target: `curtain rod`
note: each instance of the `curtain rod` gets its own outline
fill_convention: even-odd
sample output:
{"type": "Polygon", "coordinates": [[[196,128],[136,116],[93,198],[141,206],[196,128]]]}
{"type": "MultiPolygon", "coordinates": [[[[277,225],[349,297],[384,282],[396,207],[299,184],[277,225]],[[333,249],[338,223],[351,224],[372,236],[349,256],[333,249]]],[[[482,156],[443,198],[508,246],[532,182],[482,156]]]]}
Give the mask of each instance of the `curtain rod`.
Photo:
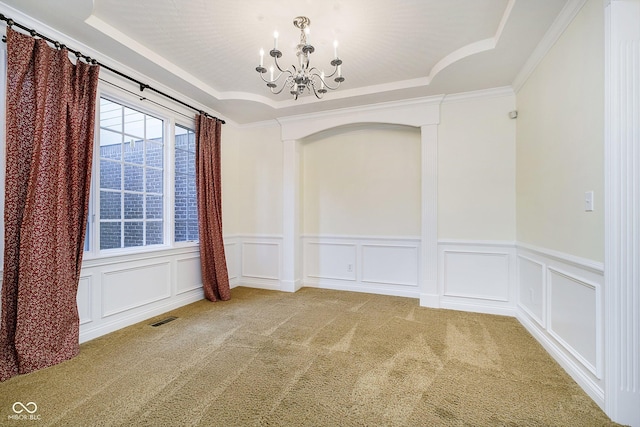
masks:
{"type": "MultiPolygon", "coordinates": [[[[68,51],[73,53],[79,59],[83,59],[88,63],[99,66],[117,75],[137,84],[141,92],[145,90],[149,90],[193,110],[205,116],[216,120],[225,125],[225,121],[209,114],[200,109],[157,89],[130,76],[124,73],[106,65],[86,55],[44,35],[39,33],[35,30],[27,27],[0,13],[0,20],[5,21],[9,28],[15,26],[29,33],[31,37],[38,37],[52,44],[58,49],[66,48],[68,51]]],[[[3,36],[3,42],[6,42],[6,36],[3,36]]]]}

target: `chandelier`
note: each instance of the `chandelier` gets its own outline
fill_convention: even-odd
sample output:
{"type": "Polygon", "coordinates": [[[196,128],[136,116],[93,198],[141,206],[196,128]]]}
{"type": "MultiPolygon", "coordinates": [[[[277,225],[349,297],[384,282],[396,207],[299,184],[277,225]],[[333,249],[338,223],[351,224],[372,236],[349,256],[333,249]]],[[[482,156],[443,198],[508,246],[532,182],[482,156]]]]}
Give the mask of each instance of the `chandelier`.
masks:
{"type": "Polygon", "coordinates": [[[342,60],[338,58],[337,41],[334,41],[334,58],[330,63],[334,68],[332,73],[328,75],[314,67],[310,66],[309,55],[316,50],[309,42],[309,33],[310,19],[303,16],[294,18],[293,25],[301,31],[299,43],[296,48],[296,55],[298,59],[298,66],[294,65],[287,69],[282,69],[278,61],[282,54],[278,47],[278,33],[274,31],[274,47],[268,54],[274,59],[275,69],[273,65],[269,68],[269,80],[264,77],[268,70],[264,66],[264,50],[260,49],[260,63],[256,70],[272,93],[279,94],[287,87],[291,95],[296,99],[305,92],[312,93],[320,100],[328,90],[336,90],[344,80],[341,69],[342,60]],[[333,87],[326,81],[335,75],[338,75],[332,80],[336,83],[333,87]],[[274,75],[276,68],[278,74],[274,75]],[[284,80],[280,80],[284,75],[284,80]],[[278,88],[278,84],[283,85],[278,88]]]}

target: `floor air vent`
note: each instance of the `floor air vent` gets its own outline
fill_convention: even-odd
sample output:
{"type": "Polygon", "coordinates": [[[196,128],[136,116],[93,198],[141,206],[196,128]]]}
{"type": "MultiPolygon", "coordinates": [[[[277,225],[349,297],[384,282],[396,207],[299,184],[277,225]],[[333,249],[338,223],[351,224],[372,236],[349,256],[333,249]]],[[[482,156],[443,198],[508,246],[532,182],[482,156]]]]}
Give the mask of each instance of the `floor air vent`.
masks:
{"type": "Polygon", "coordinates": [[[151,326],[156,327],[163,325],[177,319],[177,317],[175,317],[171,316],[161,320],[152,324],[151,325],[151,326]]]}

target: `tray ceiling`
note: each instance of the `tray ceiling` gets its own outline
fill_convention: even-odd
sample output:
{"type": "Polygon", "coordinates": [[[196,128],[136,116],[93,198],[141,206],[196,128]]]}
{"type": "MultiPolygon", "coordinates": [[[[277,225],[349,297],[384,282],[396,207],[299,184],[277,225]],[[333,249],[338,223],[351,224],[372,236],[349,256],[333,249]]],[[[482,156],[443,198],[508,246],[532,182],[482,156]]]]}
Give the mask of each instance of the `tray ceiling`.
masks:
{"type": "MultiPolygon", "coordinates": [[[[125,65],[184,95],[188,96],[237,123],[247,123],[289,115],[432,95],[459,93],[511,85],[526,61],[567,2],[563,0],[334,0],[323,2],[315,0],[208,0],[59,0],[55,2],[36,0],[5,0],[0,5],[0,11],[11,17],[11,7],[24,13],[104,55],[106,65],[111,60],[125,65]],[[311,64],[329,71],[334,39],[338,40],[343,73],[346,79],[340,89],[326,94],[323,100],[316,100],[311,94],[294,102],[288,94],[272,95],[255,71],[259,48],[272,49],[274,29],[280,33],[279,47],[283,52],[282,65],[287,66],[294,63],[299,31],[291,22],[299,14],[311,18],[310,40],[317,50],[311,57],[311,64]]],[[[46,28],[35,28],[46,35],[46,28]]]]}

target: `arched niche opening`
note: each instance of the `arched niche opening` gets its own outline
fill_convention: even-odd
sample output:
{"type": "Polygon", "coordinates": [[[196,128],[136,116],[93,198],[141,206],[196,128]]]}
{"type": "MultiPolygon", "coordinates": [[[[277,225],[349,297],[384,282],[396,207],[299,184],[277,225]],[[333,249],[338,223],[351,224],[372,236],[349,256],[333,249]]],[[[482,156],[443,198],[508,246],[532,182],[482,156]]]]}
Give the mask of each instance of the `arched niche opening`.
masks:
{"type": "MultiPolygon", "coordinates": [[[[388,126],[419,129],[420,147],[419,153],[420,169],[420,218],[419,237],[417,247],[417,262],[416,289],[411,295],[419,297],[421,306],[439,307],[437,282],[437,128],[440,117],[440,103],[443,97],[433,97],[395,103],[381,104],[362,108],[346,109],[280,119],[283,154],[283,224],[281,282],[281,290],[295,292],[303,286],[303,264],[302,248],[304,201],[304,145],[312,146],[316,138],[333,138],[345,131],[365,126],[368,132],[376,132],[376,128],[388,126]]],[[[366,232],[373,230],[375,226],[371,226],[366,232]]],[[[413,232],[418,228],[402,232],[413,232]]]]}
{"type": "Polygon", "coordinates": [[[340,126],[316,133],[301,140],[300,198],[301,232],[303,236],[363,236],[408,237],[419,238],[421,230],[421,139],[419,127],[381,123],[360,123],[340,126]]]}

